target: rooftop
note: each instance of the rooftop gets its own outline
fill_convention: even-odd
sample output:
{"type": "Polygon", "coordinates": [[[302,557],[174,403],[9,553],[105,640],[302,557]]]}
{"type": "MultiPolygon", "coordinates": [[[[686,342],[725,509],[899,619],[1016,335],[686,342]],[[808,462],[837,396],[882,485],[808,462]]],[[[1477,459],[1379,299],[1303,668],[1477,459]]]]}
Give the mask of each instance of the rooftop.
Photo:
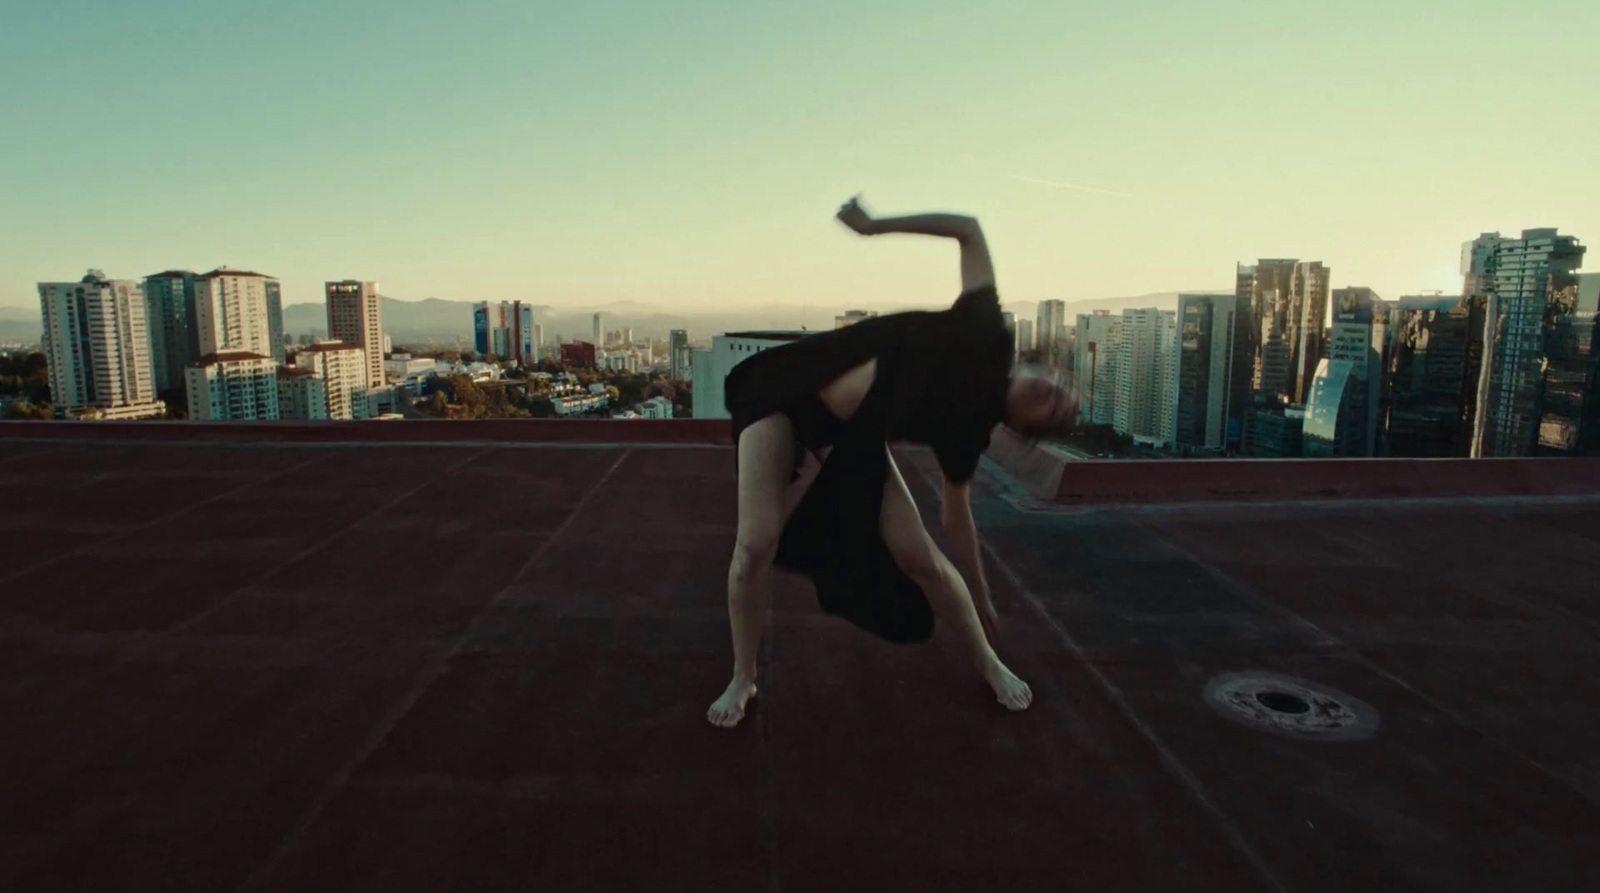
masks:
{"type": "Polygon", "coordinates": [[[229,362],[270,360],[272,358],[252,351],[242,350],[224,350],[213,353],[203,355],[194,362],[200,366],[206,366],[229,362]]]}
{"type": "Polygon", "coordinates": [[[206,273],[197,275],[196,279],[205,279],[223,277],[249,277],[271,279],[276,278],[271,276],[252,271],[241,270],[224,267],[220,267],[206,273]]]}
{"type": "MultiPolygon", "coordinates": [[[[731,668],[723,587],[735,523],[733,460],[725,423],[621,421],[412,423],[0,423],[0,525],[7,559],[0,580],[0,890],[643,890],[1592,891],[1600,827],[1600,598],[1600,461],[1066,463],[1002,440],[974,489],[1002,626],[997,647],[1037,693],[1033,710],[1007,715],[970,676],[944,630],[930,646],[889,646],[819,613],[806,585],[779,575],[755,710],[738,730],[711,729],[703,715],[731,668]],[[1293,678],[1232,713],[1206,694],[1240,690],[1240,671],[1293,678]],[[1295,732],[1295,716],[1332,733],[1295,732]]],[[[937,531],[937,464],[922,450],[897,450],[908,484],[937,531]]]]}

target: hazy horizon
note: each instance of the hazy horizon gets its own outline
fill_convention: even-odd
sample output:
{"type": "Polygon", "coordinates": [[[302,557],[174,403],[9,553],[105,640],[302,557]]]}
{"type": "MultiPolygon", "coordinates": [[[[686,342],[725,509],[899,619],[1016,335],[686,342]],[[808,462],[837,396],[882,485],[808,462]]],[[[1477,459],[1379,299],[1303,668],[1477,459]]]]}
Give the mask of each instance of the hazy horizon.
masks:
{"type": "Polygon", "coordinates": [[[1546,227],[1600,241],[1600,186],[1590,148],[1600,142],[1600,71],[1589,59],[1600,8],[1584,2],[1289,5],[1242,1],[1223,10],[1148,1],[1079,10],[1060,3],[824,2],[789,8],[713,2],[568,4],[468,2],[445,9],[303,0],[233,9],[187,0],[158,0],[137,6],[33,5],[12,12],[0,37],[0,171],[0,308],[37,310],[36,282],[76,279],[90,266],[127,279],[174,267],[246,266],[280,278],[286,304],[320,301],[323,280],[365,278],[404,300],[524,300],[564,310],[631,300],[687,313],[771,305],[898,307],[941,304],[958,291],[955,251],[930,239],[853,237],[830,219],[839,202],[859,191],[872,211],[958,210],[978,214],[990,235],[1003,299],[1013,307],[1190,289],[1230,290],[1234,263],[1289,256],[1329,264],[1333,286],[1368,285],[1384,297],[1459,289],[1459,245],[1485,231],[1546,227]]]}

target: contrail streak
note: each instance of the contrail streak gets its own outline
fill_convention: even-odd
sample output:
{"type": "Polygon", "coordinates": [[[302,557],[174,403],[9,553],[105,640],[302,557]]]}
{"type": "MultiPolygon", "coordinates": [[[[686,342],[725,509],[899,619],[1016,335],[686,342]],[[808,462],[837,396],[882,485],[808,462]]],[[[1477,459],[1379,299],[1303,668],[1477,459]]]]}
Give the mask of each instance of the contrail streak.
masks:
{"type": "Polygon", "coordinates": [[[1128,193],[1085,186],[1016,175],[1012,175],[1011,178],[1019,181],[1043,185],[1055,188],[1079,191],[1123,197],[1133,198],[1133,195],[1128,193]]]}

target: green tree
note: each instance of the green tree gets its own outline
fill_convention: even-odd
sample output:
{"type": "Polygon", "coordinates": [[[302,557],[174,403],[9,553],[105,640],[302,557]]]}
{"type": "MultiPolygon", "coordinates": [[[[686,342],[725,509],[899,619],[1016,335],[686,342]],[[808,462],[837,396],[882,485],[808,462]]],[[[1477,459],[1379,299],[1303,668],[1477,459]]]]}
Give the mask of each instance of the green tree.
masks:
{"type": "Polygon", "coordinates": [[[429,412],[434,415],[441,418],[447,417],[448,413],[448,399],[443,391],[435,390],[429,399],[427,406],[429,412]]]}
{"type": "Polygon", "coordinates": [[[6,416],[7,420],[50,420],[54,414],[54,409],[49,403],[15,403],[8,408],[6,416]]]}

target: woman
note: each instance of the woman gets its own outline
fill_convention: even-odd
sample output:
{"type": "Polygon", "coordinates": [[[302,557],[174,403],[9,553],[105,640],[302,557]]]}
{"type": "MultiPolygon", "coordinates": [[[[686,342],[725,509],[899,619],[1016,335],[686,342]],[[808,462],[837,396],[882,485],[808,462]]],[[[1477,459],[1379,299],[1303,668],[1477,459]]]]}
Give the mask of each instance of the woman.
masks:
{"type": "Polygon", "coordinates": [[[1076,402],[1062,389],[1041,378],[1011,378],[1014,339],[1003,323],[989,251],[976,219],[958,214],[931,214],[874,219],[853,199],[836,216],[860,236],[907,233],[951,238],[959,244],[962,293],[950,310],[879,316],[762,352],[736,366],[726,380],[726,403],[733,420],[739,482],[737,540],[729,574],[729,609],[735,660],[733,680],[707,712],[711,723],[728,728],[742,720],[748,700],[756,694],[757,654],[768,608],[768,573],[773,564],[806,575],[816,586],[821,608],[891,642],[921,642],[931,638],[935,617],[951,625],[999,702],[1012,711],[1029,707],[1032,691],[999,660],[985,633],[997,621],[984,577],[967,488],[996,423],[1030,435],[1063,428],[1076,416],[1076,402]],[[955,564],[936,547],[887,448],[891,439],[932,445],[944,475],[942,516],[955,564]],[[788,520],[784,518],[784,489],[796,476],[804,448],[821,460],[821,470],[788,520]]]}

